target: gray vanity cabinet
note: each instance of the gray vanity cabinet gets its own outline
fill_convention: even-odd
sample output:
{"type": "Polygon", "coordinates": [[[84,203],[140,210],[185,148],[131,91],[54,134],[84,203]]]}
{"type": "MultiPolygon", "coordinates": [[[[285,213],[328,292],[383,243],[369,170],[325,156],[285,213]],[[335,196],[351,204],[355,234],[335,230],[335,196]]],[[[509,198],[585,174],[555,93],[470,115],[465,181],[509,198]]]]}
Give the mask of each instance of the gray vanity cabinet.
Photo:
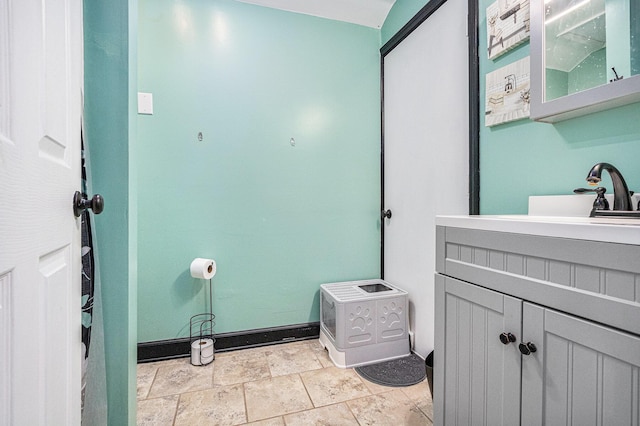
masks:
{"type": "Polygon", "coordinates": [[[640,425],[640,257],[640,246],[596,242],[444,227],[437,229],[435,300],[434,410],[436,425],[545,425],[567,424],[640,425]],[[592,256],[596,249],[609,249],[599,258],[592,256]]]}

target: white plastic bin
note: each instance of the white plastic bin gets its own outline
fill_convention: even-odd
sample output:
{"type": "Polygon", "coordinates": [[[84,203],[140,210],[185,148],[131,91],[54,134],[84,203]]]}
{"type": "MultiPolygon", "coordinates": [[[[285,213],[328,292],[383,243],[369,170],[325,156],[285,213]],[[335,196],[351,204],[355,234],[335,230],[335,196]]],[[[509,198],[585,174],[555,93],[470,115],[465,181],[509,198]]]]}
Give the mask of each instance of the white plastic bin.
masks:
{"type": "Polygon", "coordinates": [[[320,301],[320,343],[328,350],[330,358],[336,366],[343,368],[355,367],[393,359],[409,355],[410,351],[408,332],[408,293],[380,279],[321,284],[320,301]]]}

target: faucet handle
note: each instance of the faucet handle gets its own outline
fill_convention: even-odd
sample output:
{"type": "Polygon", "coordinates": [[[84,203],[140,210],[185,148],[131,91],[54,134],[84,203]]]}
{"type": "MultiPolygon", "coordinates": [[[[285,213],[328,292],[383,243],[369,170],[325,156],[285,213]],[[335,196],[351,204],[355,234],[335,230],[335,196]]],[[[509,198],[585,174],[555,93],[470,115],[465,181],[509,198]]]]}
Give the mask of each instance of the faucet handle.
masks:
{"type": "Polygon", "coordinates": [[[606,199],[604,195],[606,192],[606,188],[600,186],[593,188],[580,188],[574,189],[574,193],[596,192],[596,198],[593,204],[593,210],[609,210],[609,203],[607,199],[606,199]]]}
{"type": "Polygon", "coordinates": [[[603,195],[606,191],[606,187],[596,186],[598,187],[590,188],[577,188],[572,191],[575,193],[583,193],[590,192],[603,193],[603,195]]]}

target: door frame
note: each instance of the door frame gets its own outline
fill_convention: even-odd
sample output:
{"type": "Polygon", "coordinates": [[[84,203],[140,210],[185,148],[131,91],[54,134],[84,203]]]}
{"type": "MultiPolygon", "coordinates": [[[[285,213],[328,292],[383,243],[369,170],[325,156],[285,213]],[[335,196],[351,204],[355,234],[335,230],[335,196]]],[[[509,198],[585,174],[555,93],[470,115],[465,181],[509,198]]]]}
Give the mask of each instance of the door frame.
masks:
{"type": "MultiPolygon", "coordinates": [[[[468,71],[469,75],[469,214],[474,215],[479,214],[480,208],[479,142],[480,120],[479,70],[478,39],[478,22],[479,16],[477,0],[468,0],[468,20],[467,27],[468,39],[469,67],[468,71]]],[[[380,212],[385,211],[385,160],[384,86],[384,73],[385,57],[444,4],[448,0],[431,0],[386,43],[380,48],[381,108],[381,152],[380,175],[381,199],[380,212]]],[[[384,222],[382,222],[381,230],[380,275],[384,280],[384,251],[385,231],[384,222]]]]}

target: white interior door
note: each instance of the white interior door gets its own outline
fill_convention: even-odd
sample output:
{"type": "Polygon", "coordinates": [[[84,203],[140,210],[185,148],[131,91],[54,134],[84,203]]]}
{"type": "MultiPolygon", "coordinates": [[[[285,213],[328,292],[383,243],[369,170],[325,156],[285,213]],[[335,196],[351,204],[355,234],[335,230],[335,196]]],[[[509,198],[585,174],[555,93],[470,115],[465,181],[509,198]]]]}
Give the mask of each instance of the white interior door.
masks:
{"type": "Polygon", "coordinates": [[[435,216],[442,214],[467,214],[469,210],[469,154],[467,0],[448,0],[384,58],[384,208],[392,211],[392,217],[384,220],[384,279],[409,292],[410,305],[410,328],[413,332],[416,352],[424,357],[433,349],[434,328],[435,216]]]}
{"type": "Polygon", "coordinates": [[[80,425],[81,335],[81,283],[80,224],[72,212],[72,196],[80,187],[80,143],[82,64],[82,0],[1,0],[0,5],[0,425],[80,425]]]}

